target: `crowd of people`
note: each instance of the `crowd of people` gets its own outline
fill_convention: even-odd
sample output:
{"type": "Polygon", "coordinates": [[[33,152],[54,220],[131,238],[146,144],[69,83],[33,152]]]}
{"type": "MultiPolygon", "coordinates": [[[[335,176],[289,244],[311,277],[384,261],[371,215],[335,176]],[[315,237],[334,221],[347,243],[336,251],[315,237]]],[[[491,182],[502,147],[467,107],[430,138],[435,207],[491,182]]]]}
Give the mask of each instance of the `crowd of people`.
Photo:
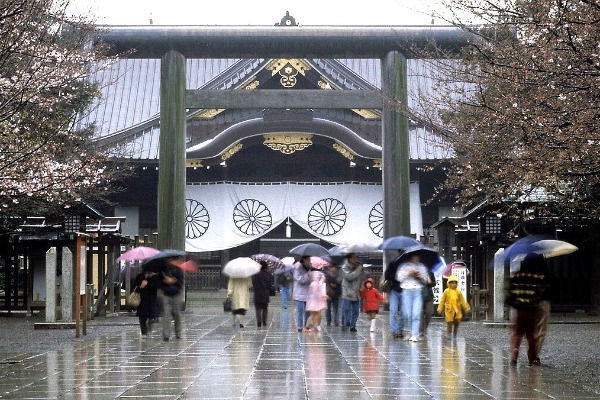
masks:
{"type": "MultiPolygon", "coordinates": [[[[389,303],[389,328],[394,338],[416,342],[425,337],[433,314],[433,288],[436,284],[433,272],[421,262],[419,251],[404,253],[400,251],[399,257],[388,264],[378,289],[375,281],[365,269],[356,252],[348,254],[340,265],[332,261],[313,265],[310,256],[301,256],[292,264],[274,273],[266,262],[260,261],[260,272],[248,277],[233,277],[228,280],[227,292],[235,325],[244,328],[244,317],[250,306],[252,288],[257,328],[267,327],[270,297],[275,295],[275,288],[279,288],[282,309],[287,310],[291,296],[295,306],[295,319],[298,332],[320,332],[322,328],[322,312],[326,311],[326,326],[341,326],[342,331],[356,332],[360,311],[366,315],[371,333],[376,331],[376,318],[384,302],[389,303]]],[[[520,345],[524,335],[528,343],[527,357],[530,365],[538,365],[547,328],[552,281],[552,277],[542,256],[530,253],[521,263],[520,269],[511,276],[508,289],[507,303],[512,309],[511,363],[517,364],[520,345]]],[[[174,261],[176,257],[159,259],[160,264],[143,264],[143,271],[132,280],[133,290],[139,292],[141,300],[137,310],[141,335],[145,337],[152,332],[153,324],[162,316],[162,336],[164,341],[170,341],[172,324],[176,339],[181,338],[182,330],[181,311],[184,276],[182,271],[174,261]]],[[[463,315],[472,309],[458,286],[458,279],[453,274],[448,278],[436,311],[444,317],[447,329],[446,338],[450,340],[456,337],[463,315]]]]}

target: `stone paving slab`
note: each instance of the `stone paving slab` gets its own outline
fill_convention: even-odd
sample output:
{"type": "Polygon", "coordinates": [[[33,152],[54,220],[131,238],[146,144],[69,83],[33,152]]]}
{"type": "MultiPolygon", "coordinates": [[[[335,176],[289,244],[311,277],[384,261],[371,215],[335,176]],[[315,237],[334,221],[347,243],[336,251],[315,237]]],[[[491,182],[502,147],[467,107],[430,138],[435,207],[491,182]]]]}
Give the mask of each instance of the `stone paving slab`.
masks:
{"type": "Polygon", "coordinates": [[[0,353],[0,398],[17,399],[337,399],[600,399],[599,381],[579,383],[558,355],[566,351],[586,362],[586,366],[597,370],[600,363],[593,347],[588,347],[587,354],[573,354],[568,334],[585,344],[595,343],[600,333],[600,324],[551,326],[547,344],[547,356],[540,367],[530,367],[523,363],[511,367],[508,358],[508,328],[492,328],[476,322],[464,322],[457,340],[444,339],[445,324],[440,320],[434,321],[425,340],[416,343],[395,339],[389,333],[386,313],[379,314],[377,331],[370,334],[365,316],[359,316],[358,332],[343,332],[339,327],[323,327],[322,332],[298,333],[293,323],[294,311],[281,309],[275,301],[271,306],[268,327],[257,328],[250,311],[244,328],[235,327],[231,316],[223,313],[220,302],[190,301],[184,315],[183,339],[163,342],[159,331],[144,340],[140,336],[136,318],[126,314],[115,318],[105,317],[90,322],[90,338],[63,339],[65,332],[46,331],[44,335],[58,335],[65,343],[32,352],[11,353],[5,348],[0,353]]]}

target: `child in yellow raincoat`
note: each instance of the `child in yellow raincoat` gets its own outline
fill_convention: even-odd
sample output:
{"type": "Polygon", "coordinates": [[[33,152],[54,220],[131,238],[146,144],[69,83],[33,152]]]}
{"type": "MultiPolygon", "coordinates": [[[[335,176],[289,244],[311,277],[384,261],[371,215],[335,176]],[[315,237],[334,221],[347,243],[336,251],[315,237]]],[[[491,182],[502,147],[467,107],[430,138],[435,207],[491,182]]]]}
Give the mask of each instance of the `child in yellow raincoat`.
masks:
{"type": "Polygon", "coordinates": [[[463,316],[463,311],[466,312],[470,311],[470,307],[462,293],[457,287],[458,283],[456,276],[451,275],[447,282],[448,287],[444,291],[437,309],[437,312],[441,314],[444,310],[444,315],[447,326],[447,338],[456,337],[457,335],[458,327],[463,316]]]}

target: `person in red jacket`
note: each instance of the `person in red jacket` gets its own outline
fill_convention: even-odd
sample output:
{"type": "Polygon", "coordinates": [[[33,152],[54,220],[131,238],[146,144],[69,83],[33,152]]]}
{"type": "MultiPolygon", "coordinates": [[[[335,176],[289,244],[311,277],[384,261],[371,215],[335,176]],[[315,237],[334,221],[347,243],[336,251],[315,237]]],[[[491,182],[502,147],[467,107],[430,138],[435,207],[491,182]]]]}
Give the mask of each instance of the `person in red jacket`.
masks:
{"type": "Polygon", "coordinates": [[[363,286],[359,291],[360,296],[363,300],[363,312],[367,314],[369,319],[371,323],[370,328],[370,332],[374,332],[376,323],[376,316],[379,310],[380,302],[385,302],[385,298],[374,286],[374,281],[372,278],[368,278],[365,282],[363,286]]]}

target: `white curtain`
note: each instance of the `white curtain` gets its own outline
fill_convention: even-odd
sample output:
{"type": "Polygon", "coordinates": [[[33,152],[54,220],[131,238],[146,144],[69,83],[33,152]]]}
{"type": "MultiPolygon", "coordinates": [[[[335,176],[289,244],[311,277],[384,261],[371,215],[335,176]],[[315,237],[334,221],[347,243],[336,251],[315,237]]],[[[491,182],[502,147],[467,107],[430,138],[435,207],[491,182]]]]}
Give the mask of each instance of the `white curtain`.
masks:
{"type": "MultiPolygon", "coordinates": [[[[244,183],[218,182],[220,183],[187,184],[186,189],[186,250],[191,252],[214,251],[235,247],[260,237],[284,222],[288,217],[295,223],[316,236],[334,244],[372,241],[383,238],[383,189],[380,184],[362,183],[244,183]]],[[[411,233],[421,235],[423,231],[418,183],[410,183],[410,196],[411,233]]]]}

